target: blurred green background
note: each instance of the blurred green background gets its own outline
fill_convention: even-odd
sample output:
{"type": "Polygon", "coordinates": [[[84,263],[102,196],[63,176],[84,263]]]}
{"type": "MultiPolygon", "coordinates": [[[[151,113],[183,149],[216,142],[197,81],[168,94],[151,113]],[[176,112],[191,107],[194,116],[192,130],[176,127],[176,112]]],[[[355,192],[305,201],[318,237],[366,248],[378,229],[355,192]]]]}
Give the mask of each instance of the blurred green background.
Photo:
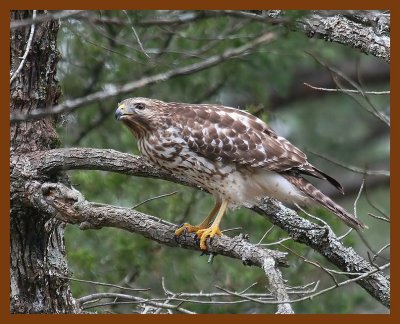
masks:
{"type": "MultiPolygon", "coordinates": [[[[194,12],[172,11],[94,11],[84,19],[63,19],[59,37],[59,46],[62,56],[58,72],[64,100],[81,97],[115,84],[122,84],[171,69],[202,61],[208,57],[245,44],[264,32],[274,32],[278,36],[276,41],[259,47],[247,55],[190,75],[175,78],[140,89],[130,94],[85,106],[60,120],[58,127],[64,147],[109,148],[139,155],[135,141],[130,132],[113,118],[117,102],[127,97],[140,96],[170,101],[197,103],[217,103],[249,110],[268,123],[279,134],[285,137],[308,154],[310,162],[337,179],[344,185],[346,196],[341,196],[326,184],[320,182],[319,187],[351,212],[364,175],[347,170],[310,152],[321,154],[345,164],[373,170],[389,170],[390,136],[388,127],[366,111],[367,101],[359,95],[357,100],[345,93],[318,91],[305,86],[304,82],[318,87],[335,88],[331,73],[314,58],[340,71],[359,84],[362,90],[389,90],[389,65],[380,60],[341,45],[307,37],[288,28],[229,16],[198,18],[186,23],[162,24],[158,21],[194,16],[194,12]]],[[[139,295],[145,297],[164,297],[161,281],[164,277],[166,287],[173,292],[217,292],[216,286],[239,292],[256,282],[251,292],[265,293],[266,279],[261,269],[254,267],[246,267],[239,261],[216,255],[212,265],[198,252],[166,247],[134,234],[111,228],[82,231],[68,224],[65,237],[69,263],[73,278],[152,289],[139,295]]],[[[200,191],[165,181],[127,176],[99,171],[69,171],[72,183],[90,201],[130,207],[151,197],[177,191],[175,195],[152,201],[140,206],[137,210],[178,224],[184,221],[197,224],[213,206],[212,197],[200,191]]],[[[356,284],[351,284],[309,300],[294,304],[297,313],[379,313],[388,311],[356,284]]],[[[363,192],[357,206],[358,215],[370,228],[366,235],[371,245],[377,250],[389,241],[389,224],[370,217],[368,213],[379,214],[371,203],[389,214],[389,178],[385,176],[368,176],[365,183],[370,203],[363,192]]],[[[272,225],[252,211],[244,208],[227,213],[222,223],[222,229],[241,227],[226,234],[233,236],[243,233],[249,234],[251,242],[257,243],[272,225]]],[[[304,262],[296,255],[289,253],[290,268],[281,269],[288,286],[301,286],[320,280],[319,290],[335,284],[324,271],[304,262]]],[[[263,305],[248,302],[237,304],[184,304],[184,308],[203,313],[269,313],[275,311],[275,305],[263,305]]],[[[307,247],[288,240],[283,243],[298,253],[329,268],[335,268],[321,256],[307,247]]],[[[74,297],[80,297],[91,293],[110,291],[110,287],[80,282],[72,282],[74,297]]],[[[348,229],[328,212],[314,208],[313,213],[323,218],[341,235],[348,229]]],[[[100,312],[136,312],[137,304],[107,306],[90,309],[100,312]]],[[[378,110],[389,112],[389,95],[372,95],[367,97],[378,110]]],[[[354,246],[361,255],[366,256],[366,248],[353,233],[344,240],[346,244],[354,246]]],[[[278,228],[274,228],[262,243],[271,243],[288,236],[278,228]]],[[[308,13],[293,11],[286,16],[289,21],[308,13]]],[[[272,245],[268,248],[287,251],[279,245],[272,245]]],[[[126,292],[111,288],[115,292],[126,292]]]]}

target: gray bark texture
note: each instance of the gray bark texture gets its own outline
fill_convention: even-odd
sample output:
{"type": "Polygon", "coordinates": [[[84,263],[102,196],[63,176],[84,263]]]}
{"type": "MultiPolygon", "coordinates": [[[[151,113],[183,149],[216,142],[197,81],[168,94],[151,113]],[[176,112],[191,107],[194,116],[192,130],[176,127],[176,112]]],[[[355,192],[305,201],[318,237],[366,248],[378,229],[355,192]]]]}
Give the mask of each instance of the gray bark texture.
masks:
{"type": "Polygon", "coordinates": [[[364,53],[373,55],[390,63],[390,18],[384,14],[375,14],[340,13],[334,16],[326,16],[322,13],[317,12],[309,18],[299,23],[299,28],[303,28],[309,37],[315,37],[324,39],[328,41],[336,42],[347,46],[360,49],[364,53]]]}
{"type": "MultiPolygon", "coordinates": [[[[25,196],[35,208],[42,210],[65,222],[79,225],[81,229],[96,228],[107,226],[116,227],[140,234],[168,246],[180,246],[184,248],[197,249],[197,243],[194,234],[183,236],[175,239],[174,232],[176,225],[166,222],[152,216],[142,214],[130,209],[91,203],[85,200],[81,193],[70,187],[52,182],[42,183],[35,181],[35,177],[48,177],[61,171],[76,169],[105,170],[130,175],[157,178],[171,181],[194,187],[194,185],[182,178],[178,178],[149,164],[144,158],[109,150],[78,148],[51,150],[29,154],[25,154],[12,162],[13,169],[18,173],[29,175],[25,184],[25,196]]],[[[292,210],[271,199],[267,199],[252,207],[254,211],[265,217],[284,230],[296,241],[307,245],[317,251],[342,271],[349,273],[349,278],[356,277],[350,273],[367,273],[375,270],[374,266],[358,254],[353,248],[344,246],[334,233],[327,228],[321,227],[299,216],[292,210]]],[[[259,248],[247,242],[244,236],[238,236],[231,239],[225,236],[213,239],[209,244],[210,252],[240,259],[246,264],[259,266],[266,272],[271,267],[266,267],[266,259],[274,260],[277,266],[286,266],[285,256],[276,252],[259,248]]],[[[380,270],[357,281],[369,294],[390,309],[390,281],[380,270]]],[[[279,272],[268,278],[279,279],[279,272]]],[[[284,310],[286,304],[282,304],[279,309],[284,310]]],[[[278,285],[277,295],[282,296],[278,285]]]]}
{"type": "MultiPolygon", "coordinates": [[[[57,313],[76,312],[77,308],[71,294],[68,281],[60,278],[68,276],[68,268],[65,257],[64,240],[64,225],[58,220],[29,204],[24,196],[27,176],[32,178],[32,174],[24,176],[19,173],[11,165],[10,174],[10,266],[10,313],[57,313]]],[[[10,86],[10,112],[28,113],[37,107],[50,106],[57,103],[60,92],[58,83],[55,77],[57,64],[59,57],[56,41],[59,23],[51,20],[35,26],[32,42],[26,60],[10,86]]],[[[10,149],[11,161],[28,152],[34,154],[39,151],[47,150],[57,147],[58,137],[55,131],[53,118],[45,118],[38,121],[32,121],[11,125],[10,142],[10,149]]],[[[21,60],[25,52],[31,30],[29,26],[12,30],[10,34],[10,49],[11,67],[10,76],[20,66],[21,60]]],[[[11,11],[10,16],[12,22],[32,17],[32,11],[11,11]]],[[[62,173],[52,175],[52,180],[62,183],[67,183],[62,173]]]]}
{"type": "MultiPolygon", "coordinates": [[[[356,48],[366,54],[374,55],[390,64],[390,14],[379,11],[347,10],[338,11],[332,10],[314,10],[311,15],[296,20],[295,24],[289,26],[291,29],[305,33],[308,37],[324,39],[324,40],[338,43],[352,48],[356,48]]],[[[276,10],[271,11],[266,11],[260,14],[267,18],[272,18],[285,17],[287,11],[276,10]]]]}

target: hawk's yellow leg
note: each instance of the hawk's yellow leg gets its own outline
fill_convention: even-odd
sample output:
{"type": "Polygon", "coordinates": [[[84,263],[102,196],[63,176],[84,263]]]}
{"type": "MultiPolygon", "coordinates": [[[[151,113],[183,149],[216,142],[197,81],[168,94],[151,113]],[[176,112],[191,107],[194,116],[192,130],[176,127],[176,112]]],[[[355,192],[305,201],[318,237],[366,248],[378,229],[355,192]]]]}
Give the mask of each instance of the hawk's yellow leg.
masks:
{"type": "Polygon", "coordinates": [[[192,232],[196,232],[200,230],[205,229],[209,227],[210,222],[221,206],[221,202],[217,201],[214,207],[209,214],[200,224],[196,225],[195,226],[188,223],[185,223],[179,228],[175,231],[175,236],[179,236],[181,233],[185,231],[189,233],[192,232]]]}
{"type": "Polygon", "coordinates": [[[209,236],[211,238],[217,235],[222,235],[222,234],[219,228],[219,225],[224,214],[227,208],[228,202],[227,200],[223,200],[217,215],[214,221],[210,227],[203,229],[198,230],[196,233],[197,235],[200,239],[200,249],[202,250],[206,250],[207,248],[206,244],[206,240],[209,236]]]}

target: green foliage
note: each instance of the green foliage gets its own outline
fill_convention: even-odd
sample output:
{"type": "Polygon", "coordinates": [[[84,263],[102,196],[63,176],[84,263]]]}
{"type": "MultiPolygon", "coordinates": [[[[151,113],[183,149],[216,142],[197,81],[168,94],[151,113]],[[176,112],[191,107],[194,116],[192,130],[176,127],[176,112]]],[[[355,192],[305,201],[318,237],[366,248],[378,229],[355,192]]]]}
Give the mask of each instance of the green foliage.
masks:
{"type": "MultiPolygon", "coordinates": [[[[245,44],[264,32],[279,33],[278,40],[260,48],[237,60],[228,61],[206,70],[187,76],[178,77],[140,89],[122,97],[141,96],[157,98],[167,101],[222,103],[247,109],[269,123],[282,135],[289,138],[295,145],[328,155],[346,163],[363,166],[386,160],[389,154],[388,137],[381,137],[363,142],[377,121],[346,95],[336,93],[304,99],[300,98],[278,108],[269,107],[269,99],[276,94],[283,98],[290,96],[293,86],[304,82],[298,71],[318,70],[322,75],[328,73],[308,52],[332,66],[367,59],[356,51],[343,46],[305,37],[301,34],[266,24],[229,17],[217,17],[198,20],[188,24],[160,25],[144,25],[144,21],[167,18],[164,11],[129,11],[128,13],[145,52],[141,48],[126,16],[122,11],[102,11],[92,14],[100,22],[71,19],[64,22],[59,37],[59,47],[64,57],[59,68],[59,75],[65,99],[77,98],[105,88],[110,84],[120,85],[178,67],[185,66],[245,44]],[[104,23],[101,19],[112,21],[117,23],[104,23]]],[[[167,288],[175,292],[216,292],[216,285],[240,292],[255,282],[254,292],[264,292],[267,283],[261,270],[254,267],[244,267],[240,261],[216,256],[212,264],[207,263],[207,257],[197,252],[169,248],[135,235],[114,229],[80,231],[76,226],[67,226],[66,241],[69,264],[75,278],[118,284],[122,282],[133,287],[152,288],[148,296],[163,296],[161,279],[165,278],[167,288]]],[[[69,173],[73,184],[88,200],[121,206],[133,206],[149,198],[176,191],[175,195],[151,201],[138,207],[139,211],[179,224],[185,221],[196,224],[205,217],[214,204],[212,198],[205,193],[169,182],[96,171],[74,171],[69,173]]],[[[113,149],[134,154],[139,154],[132,134],[113,119],[119,97],[81,107],[58,126],[64,145],[113,149]]],[[[383,310],[363,290],[354,285],[338,289],[309,301],[295,304],[295,311],[302,313],[351,313],[383,310]]],[[[251,242],[257,243],[272,225],[251,211],[242,208],[228,213],[222,223],[222,229],[241,227],[226,234],[232,236],[247,232],[251,242]]],[[[323,271],[306,263],[297,256],[289,253],[290,267],[282,271],[290,286],[304,285],[312,281],[321,280],[320,288],[331,286],[333,280],[323,271]]],[[[232,313],[273,312],[276,307],[244,303],[228,305],[192,305],[191,310],[199,312],[232,313]]],[[[289,240],[282,243],[297,253],[329,268],[333,266],[307,247],[289,240]]],[[[72,287],[74,295],[79,297],[92,292],[108,291],[110,288],[74,282],[72,287]]],[[[345,170],[310,155],[313,163],[342,180],[345,170]]],[[[320,216],[339,232],[347,229],[329,213],[316,208],[312,214],[320,216]]],[[[372,199],[388,207],[389,188],[385,186],[378,190],[370,193],[372,199]]],[[[370,223],[387,231],[387,227],[378,221],[367,219],[367,212],[371,210],[364,198],[359,201],[360,215],[370,223]]],[[[275,227],[262,243],[275,242],[287,236],[282,230],[275,227]]],[[[306,13],[301,11],[293,11],[288,18],[295,19],[306,13]]],[[[343,204],[351,210],[355,196],[351,196],[343,204]]],[[[376,106],[384,106],[387,99],[375,97],[376,106]]],[[[374,234],[373,243],[383,245],[386,241],[374,234]]],[[[352,234],[345,240],[349,245],[359,241],[352,234]]],[[[287,251],[277,244],[267,247],[287,251]]],[[[354,181],[361,183],[361,176],[354,181]]]]}

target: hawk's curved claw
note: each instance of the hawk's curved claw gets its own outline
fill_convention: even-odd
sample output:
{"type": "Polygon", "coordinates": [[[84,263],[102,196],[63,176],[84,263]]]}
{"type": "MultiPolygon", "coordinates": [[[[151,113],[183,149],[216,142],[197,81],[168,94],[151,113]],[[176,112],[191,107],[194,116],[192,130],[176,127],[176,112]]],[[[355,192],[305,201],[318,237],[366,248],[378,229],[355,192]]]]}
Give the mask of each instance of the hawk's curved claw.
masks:
{"type": "Polygon", "coordinates": [[[204,228],[200,227],[201,226],[194,226],[188,223],[183,223],[175,232],[175,236],[179,236],[180,235],[184,232],[185,233],[189,233],[196,232],[204,228]]]}
{"type": "Polygon", "coordinates": [[[228,200],[223,200],[222,203],[217,202],[215,206],[211,212],[202,223],[196,226],[191,225],[187,223],[185,223],[179,228],[175,231],[175,236],[179,236],[183,232],[188,233],[192,232],[196,232],[197,237],[200,239],[200,249],[204,251],[207,250],[206,240],[209,236],[211,240],[215,235],[220,235],[221,237],[222,233],[219,228],[219,224],[226,209],[228,204],[228,200]],[[211,219],[218,210],[218,213],[214,221],[210,227],[208,225],[211,219]]]}
{"type": "Polygon", "coordinates": [[[205,229],[201,229],[196,232],[196,234],[200,239],[200,249],[203,250],[207,250],[206,240],[209,236],[211,240],[215,235],[221,236],[222,234],[218,226],[210,226],[210,227],[205,229]]]}
{"type": "Polygon", "coordinates": [[[177,237],[183,233],[190,233],[195,232],[196,234],[196,242],[199,241],[199,245],[201,250],[207,250],[207,248],[206,241],[208,237],[211,239],[216,235],[217,235],[221,236],[222,234],[218,226],[211,226],[207,228],[204,228],[200,226],[194,226],[190,224],[186,223],[185,222],[182,226],[175,231],[175,237],[177,237]]]}

